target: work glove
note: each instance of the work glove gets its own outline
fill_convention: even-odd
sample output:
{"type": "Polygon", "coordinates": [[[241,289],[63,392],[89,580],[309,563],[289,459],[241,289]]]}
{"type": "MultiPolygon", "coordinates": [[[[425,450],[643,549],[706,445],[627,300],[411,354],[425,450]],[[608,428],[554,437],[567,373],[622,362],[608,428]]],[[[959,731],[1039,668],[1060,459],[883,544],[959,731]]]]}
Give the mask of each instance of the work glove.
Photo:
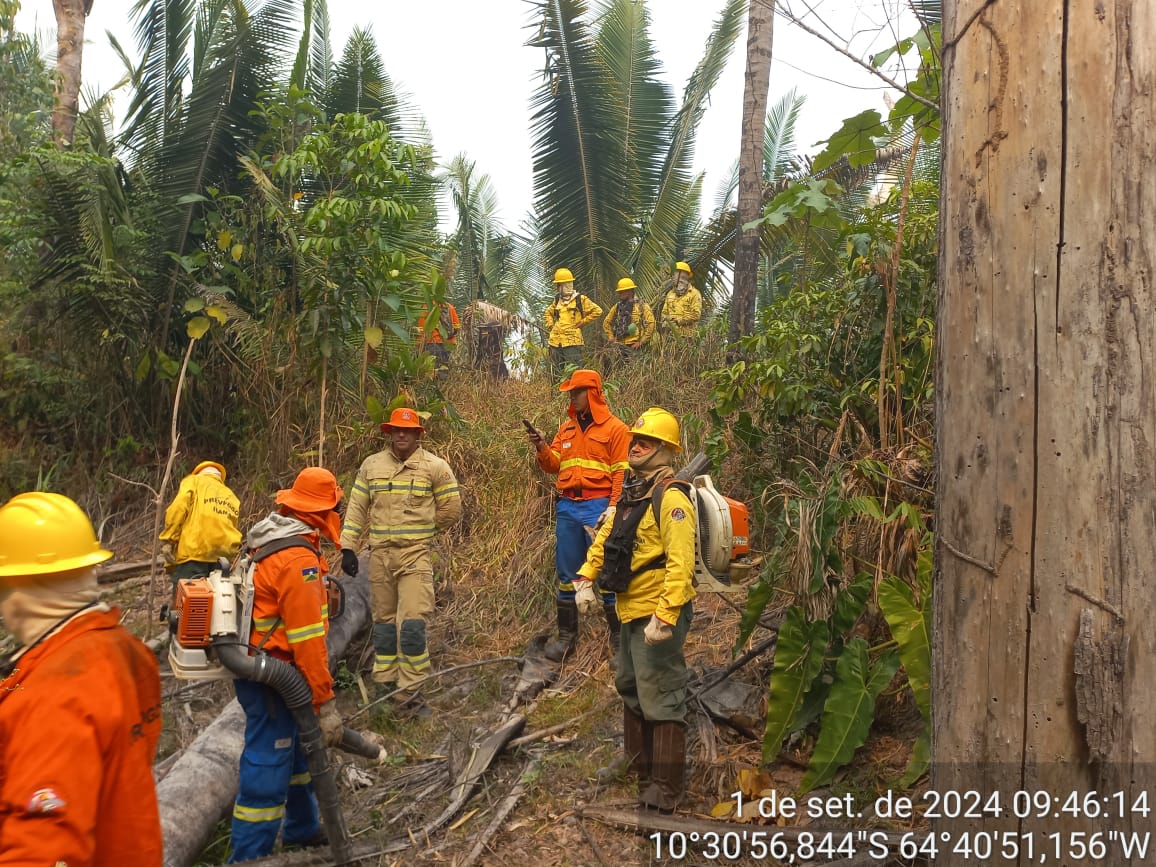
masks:
{"type": "Polygon", "coordinates": [[[607,507],[600,515],[595,523],[594,528],[596,530],[600,528],[605,521],[609,520],[613,520],[615,513],[616,507],[612,505],[607,507]]]}
{"type": "Polygon", "coordinates": [[[673,635],[673,627],[659,619],[656,614],[653,614],[644,630],[644,640],[647,645],[654,645],[670,639],[673,635]]]}
{"type": "Polygon", "coordinates": [[[341,550],[342,566],[342,571],[351,577],[357,576],[359,569],[359,564],[356,552],[351,549],[346,548],[341,550]]]}
{"type": "Polygon", "coordinates": [[[165,564],[172,564],[174,561],[174,553],[172,541],[164,541],[160,547],[160,554],[165,564]]]}
{"type": "Polygon", "coordinates": [[[589,616],[597,612],[602,606],[602,601],[594,589],[593,581],[588,580],[573,581],[576,591],[576,602],[580,615],[589,616]]]}
{"type": "Polygon", "coordinates": [[[336,701],[332,699],[322,704],[318,712],[319,722],[325,744],[330,747],[336,747],[342,740],[344,725],[342,718],[336,707],[336,701]]]}

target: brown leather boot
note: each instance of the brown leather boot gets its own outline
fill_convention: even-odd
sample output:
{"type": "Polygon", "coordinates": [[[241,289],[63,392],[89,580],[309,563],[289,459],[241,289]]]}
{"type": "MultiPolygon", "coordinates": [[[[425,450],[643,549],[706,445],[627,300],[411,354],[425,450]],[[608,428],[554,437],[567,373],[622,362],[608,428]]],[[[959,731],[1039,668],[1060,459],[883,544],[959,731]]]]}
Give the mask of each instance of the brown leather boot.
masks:
{"type": "Polygon", "coordinates": [[[611,762],[609,766],[598,768],[597,779],[600,784],[607,784],[613,780],[629,774],[638,777],[641,791],[649,782],[651,769],[650,764],[650,727],[643,719],[624,705],[623,710],[623,754],[611,762]]]}
{"type": "Polygon", "coordinates": [[[685,727],[679,722],[658,722],[650,724],[653,740],[651,755],[651,770],[652,782],[639,795],[640,806],[669,814],[679,805],[685,793],[685,727]]]}
{"type": "Polygon", "coordinates": [[[545,651],[546,658],[553,662],[560,663],[564,657],[575,649],[578,637],[579,624],[577,604],[574,599],[558,599],[557,604],[557,613],[558,635],[547,643],[545,651]]]}

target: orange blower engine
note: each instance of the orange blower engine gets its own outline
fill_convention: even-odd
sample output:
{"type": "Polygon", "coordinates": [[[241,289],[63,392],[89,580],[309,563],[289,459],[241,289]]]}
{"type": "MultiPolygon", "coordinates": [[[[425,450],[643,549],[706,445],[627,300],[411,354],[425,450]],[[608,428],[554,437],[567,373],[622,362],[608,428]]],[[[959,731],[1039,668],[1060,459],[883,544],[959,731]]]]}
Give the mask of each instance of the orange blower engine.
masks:
{"type": "Polygon", "coordinates": [[[241,641],[247,641],[252,612],[252,591],[251,570],[242,568],[232,575],[224,564],[206,577],[179,580],[170,616],[171,638],[169,652],[170,667],[177,678],[191,680],[229,679],[233,676],[216,657],[211,645],[215,638],[235,636],[241,641]]]}

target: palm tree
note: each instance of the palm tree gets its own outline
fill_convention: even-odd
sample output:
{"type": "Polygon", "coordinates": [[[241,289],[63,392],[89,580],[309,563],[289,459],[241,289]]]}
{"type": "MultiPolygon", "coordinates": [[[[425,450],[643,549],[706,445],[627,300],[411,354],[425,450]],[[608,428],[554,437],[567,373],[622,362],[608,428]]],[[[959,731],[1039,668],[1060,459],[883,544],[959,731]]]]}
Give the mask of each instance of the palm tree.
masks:
{"type": "Polygon", "coordinates": [[[54,138],[59,146],[67,148],[72,142],[78,112],[84,37],[86,18],[92,8],[92,0],[53,0],[54,9],[57,23],[57,73],[52,124],[54,138]]]}
{"type": "Polygon", "coordinates": [[[730,312],[729,338],[732,342],[751,332],[754,323],[755,299],[758,281],[760,234],[757,228],[743,229],[749,222],[761,217],[765,134],[764,130],[772,53],[774,0],[749,0],[746,70],[741,143],[739,163],[739,190],[737,216],[740,233],[735,253],[734,288],[730,312]]]}
{"type": "Polygon", "coordinates": [[[677,236],[697,198],[690,173],[695,130],[740,29],[743,0],[727,0],[708,42],[703,57],[688,83],[678,112],[667,87],[658,78],[659,67],[648,31],[649,20],[645,5],[631,0],[605,0],[592,11],[585,0],[542,0],[537,4],[541,25],[531,44],[546,50],[545,78],[534,97],[534,161],[535,207],[545,268],[570,267],[583,290],[607,300],[618,278],[631,273],[646,294],[656,295],[678,252],[677,236]]]}

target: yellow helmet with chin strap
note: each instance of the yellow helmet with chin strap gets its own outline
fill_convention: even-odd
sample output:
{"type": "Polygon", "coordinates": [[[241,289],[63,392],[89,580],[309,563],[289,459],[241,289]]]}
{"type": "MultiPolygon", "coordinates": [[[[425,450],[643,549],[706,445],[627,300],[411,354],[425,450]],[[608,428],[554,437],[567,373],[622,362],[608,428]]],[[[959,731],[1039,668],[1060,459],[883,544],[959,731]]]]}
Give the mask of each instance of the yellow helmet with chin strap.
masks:
{"type": "Polygon", "coordinates": [[[682,261],[678,261],[675,266],[676,271],[685,272],[688,276],[693,277],[693,273],[688,263],[682,261]]]}
{"type": "Polygon", "coordinates": [[[571,271],[566,268],[560,268],[555,271],[553,283],[557,284],[561,283],[574,282],[574,277],[571,271]]]}
{"type": "Polygon", "coordinates": [[[33,580],[60,573],[69,573],[93,566],[112,557],[112,552],[101,548],[90,520],[75,502],[59,493],[29,492],[15,496],[0,508],[0,585],[20,584],[22,579],[33,580]]]}
{"type": "Polygon", "coordinates": [[[619,292],[627,291],[636,289],[637,287],[633,280],[629,277],[624,277],[619,280],[616,287],[616,291],[619,292]]]}
{"type": "Polygon", "coordinates": [[[669,411],[658,407],[651,407],[640,415],[630,427],[631,436],[642,436],[661,441],[673,447],[675,451],[681,451],[679,422],[669,411]]]}

